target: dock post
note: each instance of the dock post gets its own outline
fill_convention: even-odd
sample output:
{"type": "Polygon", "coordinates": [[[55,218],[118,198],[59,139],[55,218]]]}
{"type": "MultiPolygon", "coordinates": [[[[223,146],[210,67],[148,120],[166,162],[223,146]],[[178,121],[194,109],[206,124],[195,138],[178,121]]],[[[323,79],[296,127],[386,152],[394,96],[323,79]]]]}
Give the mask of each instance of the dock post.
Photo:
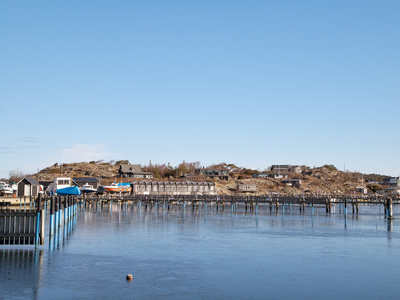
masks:
{"type": "Polygon", "coordinates": [[[70,223],[73,217],[73,198],[71,197],[69,197],[68,202],[69,200],[68,209],[68,220],[70,223]]]}
{"type": "Polygon", "coordinates": [[[41,195],[39,192],[38,199],[36,219],[36,224],[35,241],[35,248],[36,250],[39,246],[39,238],[40,226],[40,222],[41,204],[41,195]]]}
{"type": "Polygon", "coordinates": [[[347,215],[347,197],[345,198],[344,207],[344,213],[346,217],[347,215]]]}
{"type": "Polygon", "coordinates": [[[65,211],[64,203],[64,199],[68,196],[60,196],[59,207],[59,212],[60,210],[59,215],[60,213],[59,218],[59,227],[61,227],[62,223],[63,210],[65,211]]]}
{"type": "Polygon", "coordinates": [[[58,220],[59,214],[58,216],[59,209],[58,211],[59,207],[59,203],[58,205],[59,200],[59,196],[56,196],[55,199],[55,212],[54,210],[55,218],[55,232],[57,232],[59,223],[58,220]]]}
{"type": "Polygon", "coordinates": [[[50,203],[50,215],[49,232],[50,250],[52,250],[52,241],[54,237],[54,227],[55,209],[55,197],[53,196],[51,196],[50,203]]]}
{"type": "Polygon", "coordinates": [[[47,210],[43,209],[41,211],[40,218],[41,216],[40,225],[40,245],[44,245],[45,225],[45,215],[46,211],[47,210]]]}
{"type": "Polygon", "coordinates": [[[67,222],[68,220],[68,212],[69,206],[68,204],[69,196],[68,196],[64,198],[64,227],[67,222]]]}

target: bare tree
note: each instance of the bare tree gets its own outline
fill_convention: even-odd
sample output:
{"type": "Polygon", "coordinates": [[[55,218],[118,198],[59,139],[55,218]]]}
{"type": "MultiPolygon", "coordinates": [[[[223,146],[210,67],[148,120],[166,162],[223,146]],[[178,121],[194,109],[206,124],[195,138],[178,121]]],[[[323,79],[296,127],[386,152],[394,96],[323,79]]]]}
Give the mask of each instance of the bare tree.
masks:
{"type": "Polygon", "coordinates": [[[23,180],[24,174],[25,173],[21,173],[23,172],[16,170],[12,170],[14,171],[10,171],[9,176],[9,181],[10,183],[15,182],[19,182],[22,178],[23,180]]]}

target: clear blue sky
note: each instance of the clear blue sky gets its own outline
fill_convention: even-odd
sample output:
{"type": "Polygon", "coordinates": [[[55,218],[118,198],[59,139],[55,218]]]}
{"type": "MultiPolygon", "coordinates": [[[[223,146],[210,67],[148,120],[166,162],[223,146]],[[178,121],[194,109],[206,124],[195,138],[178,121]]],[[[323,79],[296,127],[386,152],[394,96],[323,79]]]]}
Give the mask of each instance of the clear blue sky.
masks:
{"type": "Polygon", "coordinates": [[[266,1],[182,1],[0,1],[0,111],[3,132],[0,147],[0,177],[8,177],[11,169],[31,173],[55,163],[99,160],[128,159],[133,163],[170,163],[174,166],[183,161],[200,161],[202,165],[225,162],[262,170],[273,164],[305,164],[312,167],[330,164],[353,171],[399,176],[400,172],[399,150],[400,74],[400,1],[266,1]]]}

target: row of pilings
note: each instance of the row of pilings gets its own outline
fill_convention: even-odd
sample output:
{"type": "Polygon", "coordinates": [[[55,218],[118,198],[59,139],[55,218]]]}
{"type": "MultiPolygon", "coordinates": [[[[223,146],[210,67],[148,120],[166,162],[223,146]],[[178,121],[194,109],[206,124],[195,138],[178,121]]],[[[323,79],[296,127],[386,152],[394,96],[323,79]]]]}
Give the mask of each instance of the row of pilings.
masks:
{"type": "Polygon", "coordinates": [[[217,211],[221,206],[223,210],[226,204],[231,204],[231,210],[236,209],[238,204],[244,204],[245,211],[250,210],[257,211],[259,205],[269,205],[270,212],[274,206],[278,212],[281,205],[283,209],[288,208],[289,204],[291,209],[295,205],[299,205],[300,211],[304,211],[306,207],[311,207],[312,213],[315,205],[325,205],[327,213],[331,213],[333,205],[338,205],[340,211],[346,216],[348,212],[348,208],[352,209],[352,214],[359,213],[359,204],[372,204],[385,206],[385,216],[389,218],[393,218],[393,205],[400,202],[393,202],[392,198],[380,199],[373,197],[358,199],[359,198],[341,197],[304,197],[289,196],[277,197],[255,196],[244,196],[240,195],[230,196],[225,195],[221,196],[211,195],[196,196],[190,195],[175,195],[171,196],[163,195],[134,195],[132,196],[116,197],[86,198],[84,203],[112,203],[113,201],[124,202],[130,201],[137,202],[139,206],[142,203],[155,203],[155,206],[175,204],[181,205],[182,202],[184,209],[188,203],[194,207],[204,204],[207,208],[207,204],[216,206],[217,211]]]}
{"type": "Polygon", "coordinates": [[[49,223],[49,249],[51,250],[55,249],[63,242],[68,238],[72,231],[76,223],[77,211],[77,207],[78,201],[76,197],[72,196],[52,196],[49,201],[50,218],[49,223]]]}

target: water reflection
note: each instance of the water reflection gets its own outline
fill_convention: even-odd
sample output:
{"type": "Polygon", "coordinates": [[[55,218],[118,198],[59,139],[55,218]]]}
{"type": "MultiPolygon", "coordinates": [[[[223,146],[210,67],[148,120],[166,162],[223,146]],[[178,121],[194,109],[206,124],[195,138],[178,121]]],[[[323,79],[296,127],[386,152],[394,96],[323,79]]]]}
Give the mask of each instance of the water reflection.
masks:
{"type": "MultiPolygon", "coordinates": [[[[253,207],[228,203],[224,207],[220,204],[194,205],[190,203],[119,203],[115,201],[111,204],[102,202],[80,206],[79,213],[72,223],[57,230],[58,242],[52,251],[44,251],[0,249],[0,259],[2,298],[46,299],[57,298],[72,298],[187,299],[224,299],[305,298],[318,299],[353,298],[355,291],[365,298],[378,298],[383,289],[382,298],[390,298],[390,285],[393,291],[392,295],[397,295],[398,266],[396,260],[400,239],[397,219],[389,220],[379,213],[379,206],[360,206],[359,214],[343,214],[344,205],[335,204],[330,213],[326,213],[325,207],[316,205],[303,208],[287,203],[283,205],[257,204],[253,207]],[[127,273],[134,273],[134,280],[128,284],[124,279],[127,273]],[[68,296],[63,296],[69,291],[75,291],[68,296]]],[[[396,207],[395,215],[400,213],[396,207]]]]}
{"type": "Polygon", "coordinates": [[[18,294],[22,294],[27,299],[37,299],[38,297],[42,282],[43,262],[43,250],[8,249],[0,249],[0,271],[1,293],[2,300],[9,298],[16,293],[16,283],[18,283],[18,294]]]}

